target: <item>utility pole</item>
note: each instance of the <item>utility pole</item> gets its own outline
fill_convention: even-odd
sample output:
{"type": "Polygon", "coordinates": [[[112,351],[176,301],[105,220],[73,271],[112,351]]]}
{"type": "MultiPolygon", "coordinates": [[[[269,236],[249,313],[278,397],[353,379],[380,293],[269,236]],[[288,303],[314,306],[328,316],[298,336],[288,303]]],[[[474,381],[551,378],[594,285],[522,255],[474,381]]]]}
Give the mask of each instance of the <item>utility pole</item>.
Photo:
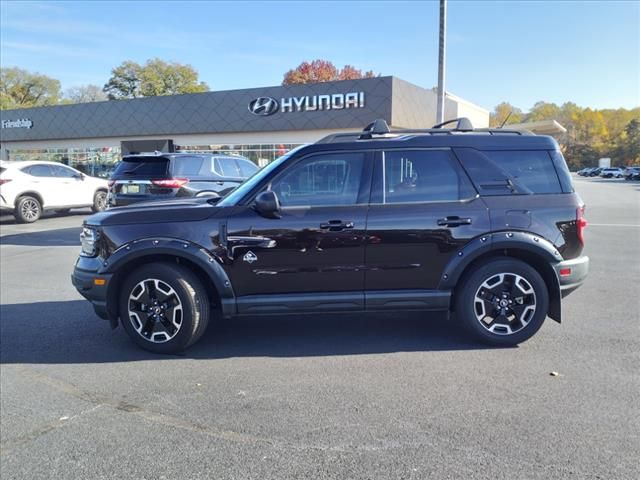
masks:
{"type": "Polygon", "coordinates": [[[437,123],[441,123],[445,121],[444,117],[445,101],[445,78],[446,56],[446,27],[447,5],[447,0],[440,0],[439,38],[439,51],[438,74],[437,112],[437,123]]]}

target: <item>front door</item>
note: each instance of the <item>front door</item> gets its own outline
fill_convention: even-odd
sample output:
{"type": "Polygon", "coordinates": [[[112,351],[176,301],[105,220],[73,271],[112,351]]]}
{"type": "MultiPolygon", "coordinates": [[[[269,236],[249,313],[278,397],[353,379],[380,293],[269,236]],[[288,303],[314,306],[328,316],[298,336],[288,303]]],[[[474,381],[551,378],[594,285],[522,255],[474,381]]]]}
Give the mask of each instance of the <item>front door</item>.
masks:
{"type": "Polygon", "coordinates": [[[368,217],[368,243],[366,249],[367,267],[365,285],[366,291],[395,290],[429,290],[436,289],[446,264],[469,240],[490,230],[488,211],[450,150],[446,149],[428,149],[410,150],[381,151],[376,160],[373,181],[372,199],[368,217]]]}
{"type": "Polygon", "coordinates": [[[364,281],[364,256],[367,212],[371,173],[371,154],[364,152],[311,154],[292,165],[271,182],[270,188],[278,196],[281,206],[281,218],[264,218],[249,206],[228,219],[227,234],[229,261],[228,271],[238,300],[239,312],[295,310],[320,310],[339,306],[343,308],[362,308],[364,281]],[[246,302],[253,304],[258,300],[241,297],[252,296],[268,296],[272,294],[289,294],[291,305],[264,306],[265,298],[258,299],[261,306],[257,309],[246,308],[246,302]],[[324,294],[320,303],[309,296],[311,292],[324,294]]]}

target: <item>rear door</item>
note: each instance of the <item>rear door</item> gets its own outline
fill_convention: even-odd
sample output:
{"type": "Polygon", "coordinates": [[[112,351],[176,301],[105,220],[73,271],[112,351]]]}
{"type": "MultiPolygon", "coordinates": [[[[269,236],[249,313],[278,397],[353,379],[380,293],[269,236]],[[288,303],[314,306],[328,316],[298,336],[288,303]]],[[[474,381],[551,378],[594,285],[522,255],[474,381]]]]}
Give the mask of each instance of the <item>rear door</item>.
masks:
{"type": "Polygon", "coordinates": [[[388,290],[421,290],[437,288],[447,262],[471,239],[489,231],[490,225],[488,211],[454,156],[449,149],[406,149],[382,151],[378,154],[375,164],[371,201],[367,222],[367,232],[365,289],[368,293],[367,308],[377,308],[375,291],[388,290]]]}

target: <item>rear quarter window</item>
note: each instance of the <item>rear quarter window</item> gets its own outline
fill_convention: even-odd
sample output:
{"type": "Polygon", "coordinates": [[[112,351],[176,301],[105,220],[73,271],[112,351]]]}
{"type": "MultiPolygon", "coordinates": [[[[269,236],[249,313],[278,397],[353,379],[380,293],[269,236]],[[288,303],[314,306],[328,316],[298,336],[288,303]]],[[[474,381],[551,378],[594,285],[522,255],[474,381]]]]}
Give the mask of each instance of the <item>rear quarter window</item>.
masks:
{"type": "Polygon", "coordinates": [[[548,151],[544,150],[490,151],[480,151],[473,149],[456,149],[456,154],[478,190],[483,195],[542,194],[562,193],[563,191],[554,163],[548,151]]]}
{"type": "Polygon", "coordinates": [[[209,158],[200,156],[191,156],[189,157],[175,157],[173,161],[173,175],[177,177],[210,176],[211,172],[210,167],[210,162],[209,158]]]}

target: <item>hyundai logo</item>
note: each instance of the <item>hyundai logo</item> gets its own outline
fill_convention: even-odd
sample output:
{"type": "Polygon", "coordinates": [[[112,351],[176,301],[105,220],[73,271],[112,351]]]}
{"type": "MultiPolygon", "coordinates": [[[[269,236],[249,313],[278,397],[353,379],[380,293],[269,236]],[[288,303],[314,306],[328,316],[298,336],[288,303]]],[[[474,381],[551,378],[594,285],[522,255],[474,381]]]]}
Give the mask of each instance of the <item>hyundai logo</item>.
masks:
{"type": "Polygon", "coordinates": [[[275,113],[279,110],[279,104],[277,100],[271,97],[259,97],[249,102],[248,108],[250,112],[256,115],[263,116],[267,116],[271,115],[275,113]]]}

